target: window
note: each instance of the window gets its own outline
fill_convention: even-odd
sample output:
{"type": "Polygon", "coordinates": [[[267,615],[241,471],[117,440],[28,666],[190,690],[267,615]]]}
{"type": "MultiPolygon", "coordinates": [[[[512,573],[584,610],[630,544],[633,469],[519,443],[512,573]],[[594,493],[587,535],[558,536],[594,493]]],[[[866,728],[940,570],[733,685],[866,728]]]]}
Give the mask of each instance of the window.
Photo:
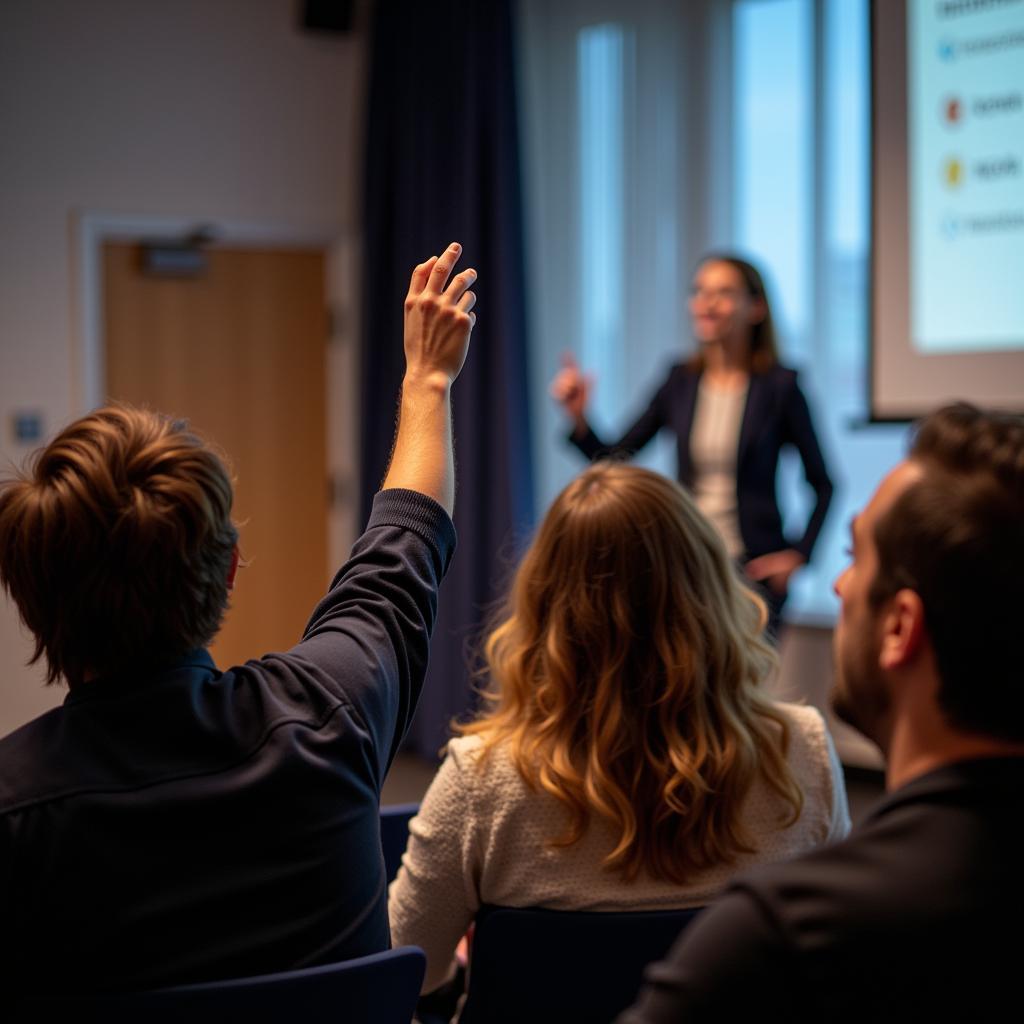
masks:
{"type": "MultiPolygon", "coordinates": [[[[685,97],[685,21],[675,0],[562,0],[521,0],[519,8],[521,96],[531,348],[531,412],[534,423],[534,460],[538,515],[584,463],[564,440],[567,424],[547,393],[562,353],[568,350],[596,379],[590,413],[596,428],[612,435],[641,410],[671,361],[679,358],[685,327],[686,282],[681,276],[682,208],[692,189],[682,162],[682,101],[685,97]]],[[[673,438],[664,437],[644,452],[640,462],[674,474],[673,438]]]]}
{"type": "MultiPolygon", "coordinates": [[[[733,244],[765,270],[778,314],[782,360],[799,368],[838,491],[810,567],[799,575],[786,613],[794,617],[828,618],[838,607],[830,585],[845,563],[847,521],[866,501],[882,473],[902,456],[905,429],[897,427],[858,428],[866,415],[869,126],[868,0],[737,0],[732,4],[734,132],[733,244]]],[[[803,523],[808,506],[799,463],[794,457],[784,462],[778,491],[788,518],[803,523]]]]}
{"type": "MultiPolygon", "coordinates": [[[[577,37],[579,147],[579,245],[581,282],[580,299],[581,344],[580,361],[584,367],[600,367],[602,376],[612,381],[620,377],[625,357],[625,284],[621,268],[625,237],[624,178],[627,35],[621,25],[601,24],[582,28],[577,37]]],[[[606,387],[595,394],[594,412],[598,419],[613,419],[616,414],[614,389],[606,387]]]]}

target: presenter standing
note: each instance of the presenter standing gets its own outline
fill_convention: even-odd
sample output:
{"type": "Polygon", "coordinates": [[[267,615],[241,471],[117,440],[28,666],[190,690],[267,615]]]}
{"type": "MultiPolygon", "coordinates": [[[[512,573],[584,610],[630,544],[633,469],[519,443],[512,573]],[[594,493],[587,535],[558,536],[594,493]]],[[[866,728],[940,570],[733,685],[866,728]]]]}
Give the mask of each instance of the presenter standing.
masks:
{"type": "Polygon", "coordinates": [[[570,441],[589,458],[632,456],[666,426],[677,435],[678,480],[690,489],[699,508],[710,518],[724,539],[729,553],[759,587],[769,606],[768,632],[776,637],[791,574],[808,561],[827,512],[833,489],[796,372],[779,365],[770,308],[761,276],[751,264],[731,256],[714,255],[701,262],[694,277],[689,305],[698,351],[690,360],[676,364],[643,413],[615,443],[598,438],[585,415],[593,382],[568,354],[550,389],[573,423],[570,441]],[[789,443],[797,449],[816,501],[801,536],[788,541],[785,537],[775,491],[779,452],[789,443]]]}

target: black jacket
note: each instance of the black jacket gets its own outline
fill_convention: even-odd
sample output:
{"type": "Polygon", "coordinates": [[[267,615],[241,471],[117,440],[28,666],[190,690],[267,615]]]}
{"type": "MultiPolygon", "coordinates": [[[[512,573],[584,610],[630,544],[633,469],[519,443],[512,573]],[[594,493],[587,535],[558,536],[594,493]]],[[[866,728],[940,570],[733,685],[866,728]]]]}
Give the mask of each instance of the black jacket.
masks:
{"type": "Polygon", "coordinates": [[[735,1020],[803,1022],[950,1021],[1016,1019],[1020,1001],[1020,925],[1024,904],[1020,854],[1024,832],[1024,761],[1023,757],[960,762],[919,777],[888,796],[845,841],[795,860],[758,869],[740,878],[684,933],[664,962],[649,966],[638,1004],[620,1018],[619,1024],[667,1024],[735,1020]]]}
{"type": "MultiPolygon", "coordinates": [[[[778,366],[764,373],[751,375],[740,432],[736,479],[739,528],[747,559],[788,548],[796,549],[808,560],[825,518],[834,491],[812,423],[809,409],[794,370],[778,366]],[[816,502],[801,537],[786,540],[776,496],[776,476],[780,452],[786,444],[792,444],[801,456],[807,481],[815,492],[816,502]]],[[[580,438],[569,438],[588,458],[629,456],[643,447],[665,426],[677,435],[678,480],[687,487],[694,483],[689,441],[697,402],[700,373],[683,364],[673,366],[665,383],[658,389],[645,411],[617,441],[608,444],[591,431],[580,438]]]]}

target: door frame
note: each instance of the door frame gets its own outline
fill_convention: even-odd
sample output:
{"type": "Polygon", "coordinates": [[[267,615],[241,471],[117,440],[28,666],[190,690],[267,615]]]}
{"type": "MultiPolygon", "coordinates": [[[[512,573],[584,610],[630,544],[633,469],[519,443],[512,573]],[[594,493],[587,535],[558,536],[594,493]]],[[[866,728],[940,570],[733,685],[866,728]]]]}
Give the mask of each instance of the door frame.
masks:
{"type": "Polygon", "coordinates": [[[358,408],[360,295],[359,239],[354,232],[285,222],[268,223],[236,222],[207,217],[168,217],[116,214],[89,211],[78,214],[74,221],[72,369],[74,416],[82,415],[104,402],[105,365],[102,248],[105,242],[138,242],[147,238],[182,237],[199,225],[211,225],[217,234],[212,246],[251,248],[296,247],[318,248],[324,251],[325,293],[331,314],[329,338],[325,339],[326,439],[327,464],[324,478],[332,481],[333,499],[328,507],[327,579],[342,562],[357,535],[359,502],[358,408]]]}

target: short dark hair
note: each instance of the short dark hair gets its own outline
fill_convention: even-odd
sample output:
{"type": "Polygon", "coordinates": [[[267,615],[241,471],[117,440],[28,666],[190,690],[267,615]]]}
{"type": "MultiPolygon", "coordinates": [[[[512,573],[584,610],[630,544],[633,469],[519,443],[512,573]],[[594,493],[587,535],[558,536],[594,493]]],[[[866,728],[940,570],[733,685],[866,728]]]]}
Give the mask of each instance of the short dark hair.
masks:
{"type": "Polygon", "coordinates": [[[74,686],[89,674],[108,675],[164,664],[210,642],[219,628],[227,605],[229,574],[238,534],[231,518],[232,484],[222,459],[181,420],[123,405],[104,406],[70,425],[34,456],[24,471],[0,483],[0,581],[17,606],[22,619],[36,640],[32,663],[45,655],[48,683],[63,677],[74,686]]]}
{"type": "Polygon", "coordinates": [[[909,457],[924,468],[924,476],[904,492],[875,527],[879,566],[870,597],[876,605],[905,587],[914,590],[921,598],[941,682],[939,700],[951,723],[964,730],[1016,741],[1024,740],[1024,673],[1021,668],[1020,640],[1024,613],[1024,416],[982,411],[963,402],[937,410],[919,424],[909,457]]]}

